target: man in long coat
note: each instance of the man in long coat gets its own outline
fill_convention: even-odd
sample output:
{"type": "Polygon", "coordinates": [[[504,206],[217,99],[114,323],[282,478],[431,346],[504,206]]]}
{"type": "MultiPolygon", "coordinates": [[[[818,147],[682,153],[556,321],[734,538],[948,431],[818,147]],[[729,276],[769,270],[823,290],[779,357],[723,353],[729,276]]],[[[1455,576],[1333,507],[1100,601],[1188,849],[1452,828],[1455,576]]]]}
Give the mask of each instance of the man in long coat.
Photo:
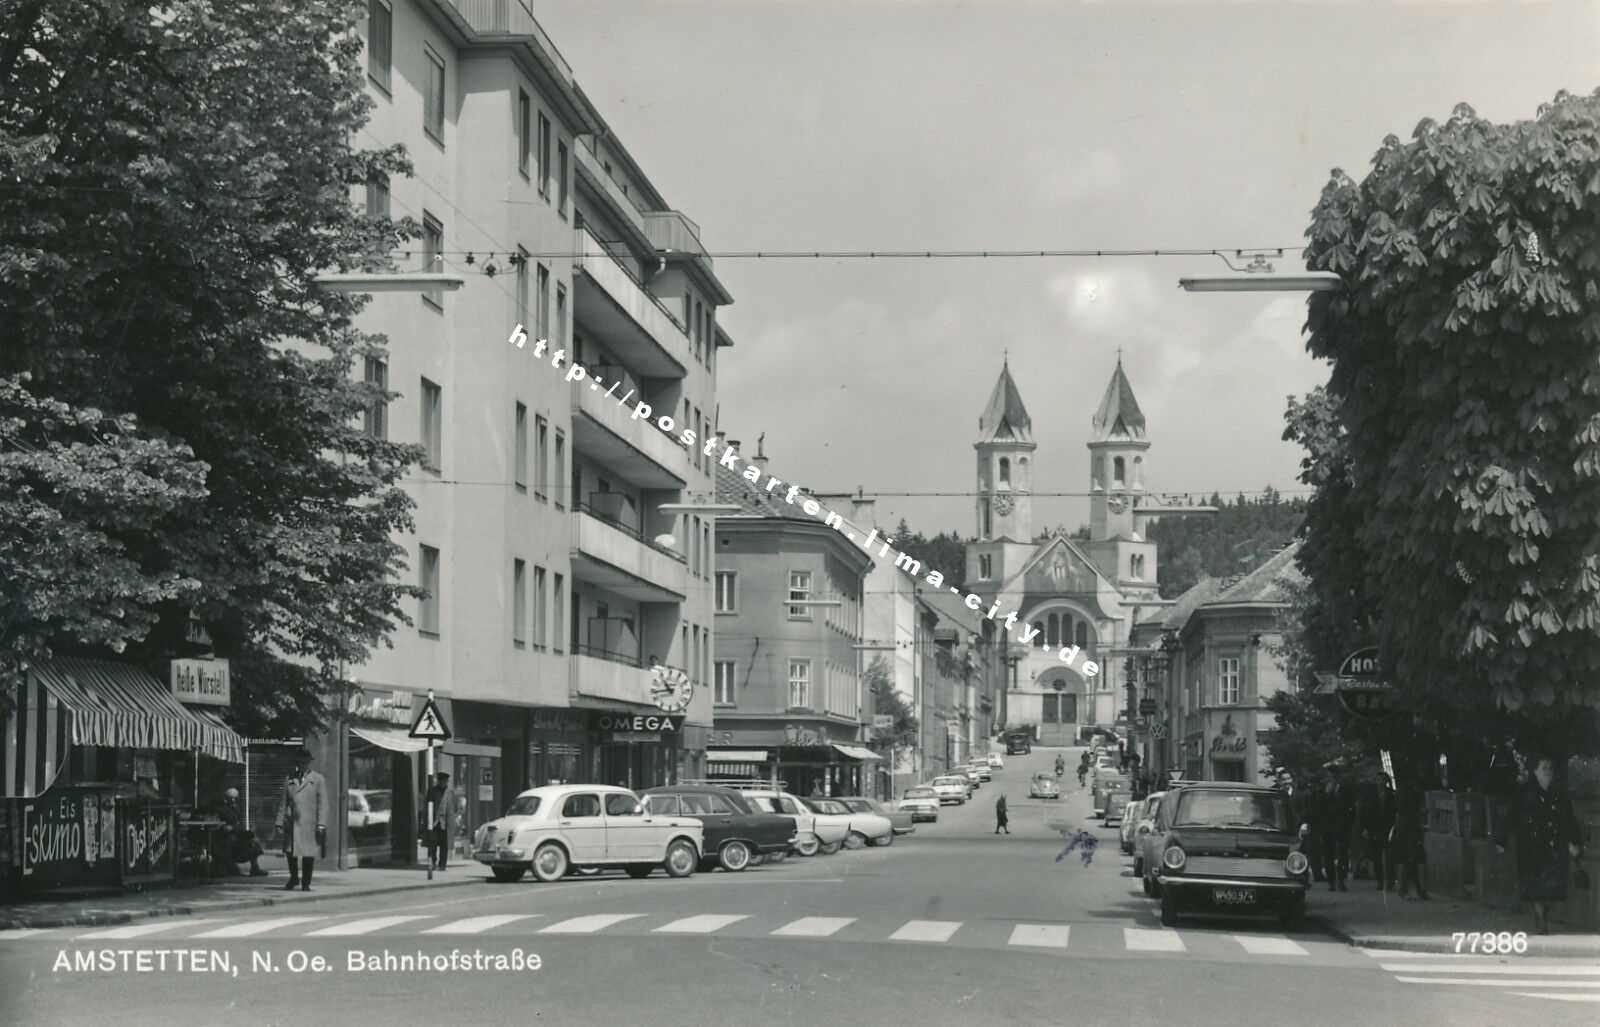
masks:
{"type": "Polygon", "coordinates": [[[311,769],[312,757],[309,751],[303,750],[297,755],[295,772],[287,782],[278,820],[290,877],[284,890],[291,890],[298,886],[304,891],[309,891],[315,857],[325,849],[329,804],[326,781],[320,773],[311,769]]]}
{"type": "Polygon", "coordinates": [[[446,868],[453,840],[452,836],[459,813],[458,795],[449,787],[450,775],[439,771],[424,800],[425,804],[432,802],[433,816],[427,835],[430,862],[441,871],[446,868]]]}

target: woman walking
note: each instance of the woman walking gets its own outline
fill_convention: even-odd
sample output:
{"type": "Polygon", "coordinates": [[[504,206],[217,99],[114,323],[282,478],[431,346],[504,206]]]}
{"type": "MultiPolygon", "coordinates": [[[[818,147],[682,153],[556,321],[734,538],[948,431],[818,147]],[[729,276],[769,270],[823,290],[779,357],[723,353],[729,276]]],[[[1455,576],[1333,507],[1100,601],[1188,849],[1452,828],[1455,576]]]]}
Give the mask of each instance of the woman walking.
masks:
{"type": "Polygon", "coordinates": [[[994,834],[998,834],[1003,831],[1009,835],[1007,807],[1004,795],[1002,795],[997,799],[995,808],[997,824],[994,834]]]}
{"type": "Polygon", "coordinates": [[[1581,836],[1571,802],[1564,790],[1555,787],[1553,759],[1541,756],[1537,758],[1532,778],[1516,794],[1508,820],[1496,831],[1496,850],[1504,854],[1508,838],[1515,838],[1519,889],[1522,900],[1533,904],[1536,933],[1549,934],[1549,902],[1566,900],[1569,859],[1581,856],[1581,836]]]}

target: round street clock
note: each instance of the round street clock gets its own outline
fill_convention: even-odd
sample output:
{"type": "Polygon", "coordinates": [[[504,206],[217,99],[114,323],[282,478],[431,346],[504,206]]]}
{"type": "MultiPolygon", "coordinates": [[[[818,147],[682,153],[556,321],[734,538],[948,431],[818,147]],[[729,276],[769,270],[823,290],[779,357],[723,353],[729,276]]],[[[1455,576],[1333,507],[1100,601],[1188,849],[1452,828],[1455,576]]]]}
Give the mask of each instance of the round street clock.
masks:
{"type": "Polygon", "coordinates": [[[996,513],[1002,516],[1009,514],[1013,508],[1014,502],[1010,495],[1002,493],[997,496],[994,500],[994,509],[996,513]]]}
{"type": "Polygon", "coordinates": [[[651,688],[651,696],[658,708],[665,712],[671,713],[684,712],[692,700],[694,689],[688,675],[683,670],[659,665],[653,668],[653,680],[651,688]]]}

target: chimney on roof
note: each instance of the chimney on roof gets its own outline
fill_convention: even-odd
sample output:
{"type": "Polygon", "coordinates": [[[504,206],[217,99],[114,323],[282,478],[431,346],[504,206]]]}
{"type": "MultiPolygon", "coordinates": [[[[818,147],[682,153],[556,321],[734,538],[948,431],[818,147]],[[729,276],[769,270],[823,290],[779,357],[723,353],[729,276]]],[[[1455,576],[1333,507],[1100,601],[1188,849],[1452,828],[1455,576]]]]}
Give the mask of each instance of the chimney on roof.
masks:
{"type": "Polygon", "coordinates": [[[764,432],[758,437],[757,454],[750,461],[762,469],[763,473],[766,471],[768,459],[764,452],[764,440],[765,434],[764,432]]]}

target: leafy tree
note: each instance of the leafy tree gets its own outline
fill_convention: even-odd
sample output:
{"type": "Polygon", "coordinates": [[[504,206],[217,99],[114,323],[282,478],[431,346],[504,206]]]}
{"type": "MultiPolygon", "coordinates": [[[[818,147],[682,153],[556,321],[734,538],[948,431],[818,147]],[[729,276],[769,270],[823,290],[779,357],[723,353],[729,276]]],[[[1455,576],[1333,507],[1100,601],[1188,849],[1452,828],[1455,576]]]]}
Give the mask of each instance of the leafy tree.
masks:
{"type": "Polygon", "coordinates": [[[896,748],[915,748],[918,742],[918,721],[910,704],[893,687],[888,663],[881,655],[875,658],[864,673],[864,681],[874,698],[873,707],[875,714],[894,716],[893,727],[888,737],[896,748]]]}
{"type": "Polygon", "coordinates": [[[179,649],[191,609],[208,625],[220,655],[235,660],[233,721],[248,734],[303,733],[322,717],[322,696],[343,663],[359,663],[401,620],[403,553],[392,538],[411,527],[411,502],[397,483],[418,450],[364,435],[355,419],[382,395],[352,374],[356,359],[382,355],[381,340],[352,329],[361,299],[319,291],[312,279],[323,270],[377,269],[416,226],[364,215],[351,193],[373,177],[410,171],[400,150],[358,150],[350,145],[367,119],[358,0],[175,0],[160,7],[112,0],[34,0],[0,8],[0,264],[0,370],[33,397],[12,404],[59,402],[51,416],[82,438],[101,424],[72,413],[98,410],[133,434],[103,443],[105,464],[91,449],[73,452],[93,474],[30,466],[33,502],[61,515],[47,534],[12,541],[5,557],[21,565],[54,567],[50,539],[75,540],[64,552],[117,558],[102,594],[74,585],[77,604],[68,610],[31,574],[11,606],[28,612],[0,640],[8,660],[50,647],[128,646],[128,658],[154,668],[179,649]],[[106,501],[120,489],[141,492],[135,472],[152,483],[122,516],[107,517],[106,501]],[[116,460],[130,469],[127,482],[112,482],[116,460]],[[204,466],[203,493],[190,472],[204,466]]]}
{"type": "Polygon", "coordinates": [[[1158,581],[1163,598],[1175,598],[1206,576],[1223,578],[1247,572],[1263,562],[1292,538],[1301,525],[1305,507],[1303,499],[1286,503],[1274,492],[1269,492],[1253,502],[1241,496],[1230,504],[1213,497],[1218,513],[1204,516],[1163,516],[1149,528],[1148,537],[1159,545],[1158,581]]]}
{"type": "Polygon", "coordinates": [[[1357,595],[1377,601],[1375,626],[1386,669],[1422,709],[1460,712],[1517,710],[1554,745],[1600,746],[1591,715],[1600,698],[1600,442],[1600,204],[1600,95],[1558,95],[1530,121],[1493,125],[1462,104],[1445,124],[1421,121],[1408,144],[1388,136],[1360,184],[1336,170],[1313,213],[1307,256],[1310,267],[1339,273],[1345,288],[1310,297],[1308,350],[1333,364],[1327,392],[1341,428],[1347,473],[1329,485],[1329,502],[1314,503],[1308,534],[1327,550],[1306,567],[1337,607],[1357,595]],[[1352,562],[1336,571],[1333,553],[1352,562]]]}
{"type": "Polygon", "coordinates": [[[893,536],[893,549],[909,555],[922,563],[924,576],[935,569],[944,574],[946,587],[964,587],[966,566],[966,544],[954,531],[927,537],[912,529],[905,519],[901,517],[893,536]]]}

